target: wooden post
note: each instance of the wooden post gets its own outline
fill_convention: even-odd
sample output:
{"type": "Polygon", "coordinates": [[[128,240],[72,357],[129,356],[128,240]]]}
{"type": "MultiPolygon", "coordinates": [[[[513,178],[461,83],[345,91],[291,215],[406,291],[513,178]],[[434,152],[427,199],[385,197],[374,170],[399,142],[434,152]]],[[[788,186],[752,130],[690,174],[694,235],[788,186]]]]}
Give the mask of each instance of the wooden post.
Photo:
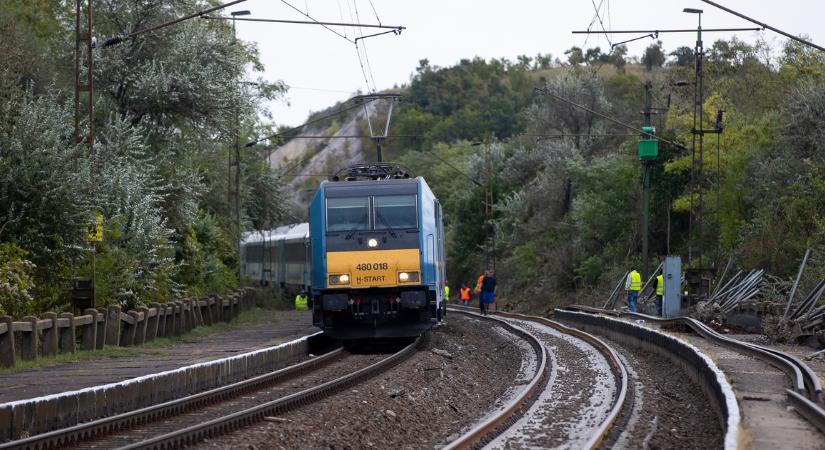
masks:
{"type": "Polygon", "coordinates": [[[20,344],[21,356],[20,354],[22,360],[36,360],[37,358],[39,341],[39,333],[37,329],[37,318],[33,316],[24,316],[21,321],[30,323],[31,331],[27,331],[21,332],[21,340],[20,344]]]}
{"type": "Polygon", "coordinates": [[[96,344],[95,346],[96,350],[101,350],[104,348],[106,341],[108,311],[107,308],[97,308],[98,313],[97,319],[96,344]]]}
{"type": "Polygon", "coordinates": [[[68,319],[68,326],[64,327],[58,327],[59,333],[59,348],[61,353],[74,353],[76,350],[76,330],[74,322],[74,315],[71,313],[63,313],[59,315],[59,319],[68,319]]]}
{"type": "Polygon", "coordinates": [[[91,323],[82,327],[81,332],[81,338],[80,349],[86,351],[93,351],[96,349],[97,341],[98,319],[98,311],[93,308],[88,308],[83,311],[84,315],[90,315],[92,320],[91,323]]]}
{"type": "Polygon", "coordinates": [[[145,341],[147,342],[152,340],[158,337],[159,325],[161,321],[161,308],[160,304],[156,303],[150,304],[150,309],[153,309],[155,311],[155,315],[149,319],[147,326],[146,335],[145,341]]]}
{"type": "Polygon", "coordinates": [[[175,336],[175,307],[174,303],[168,302],[165,305],[166,319],[165,330],[164,337],[175,336]]]}
{"type": "Polygon", "coordinates": [[[13,367],[16,362],[15,347],[13,326],[12,317],[5,315],[0,316],[0,324],[6,324],[6,331],[0,335],[0,366],[7,367],[13,367]]]}
{"type": "Polygon", "coordinates": [[[43,319],[48,320],[52,323],[43,333],[43,348],[42,353],[44,357],[57,355],[59,341],[57,319],[57,314],[51,312],[43,313],[43,319]]]}
{"type": "Polygon", "coordinates": [[[135,311],[129,311],[127,314],[131,320],[126,319],[120,321],[122,322],[121,326],[123,327],[121,331],[120,342],[120,346],[130,346],[134,345],[138,322],[139,314],[135,311]]]}
{"type": "Polygon", "coordinates": [[[142,320],[136,325],[135,345],[142,345],[146,341],[147,327],[149,322],[148,317],[149,310],[146,306],[141,306],[137,308],[138,313],[142,314],[142,320]]]}
{"type": "Polygon", "coordinates": [[[121,311],[121,307],[117,305],[110,305],[107,310],[106,317],[106,322],[105,345],[115,346],[119,345],[119,341],[121,333],[121,322],[120,317],[121,311]]]}

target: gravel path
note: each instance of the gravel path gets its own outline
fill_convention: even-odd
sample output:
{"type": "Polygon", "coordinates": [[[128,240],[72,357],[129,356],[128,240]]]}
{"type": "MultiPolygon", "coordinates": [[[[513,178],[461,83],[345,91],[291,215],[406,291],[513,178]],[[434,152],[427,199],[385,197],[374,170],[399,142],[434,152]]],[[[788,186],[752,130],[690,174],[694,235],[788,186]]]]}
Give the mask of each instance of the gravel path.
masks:
{"type": "Polygon", "coordinates": [[[522,418],[505,432],[489,444],[488,448],[520,449],[525,448],[557,448],[562,449],[581,448],[591,436],[596,428],[607,419],[617,393],[616,380],[606,359],[598,350],[577,338],[569,336],[543,324],[519,320],[507,319],[540,339],[548,350],[549,360],[549,379],[544,390],[522,418]]]}
{"type": "Polygon", "coordinates": [[[631,409],[625,408],[618,422],[625,424],[617,438],[612,433],[603,447],[618,449],[699,449],[723,448],[723,433],[721,421],[698,385],[670,360],[654,353],[649,353],[635,347],[604,339],[617,352],[627,368],[633,390],[631,409]]]}
{"type": "Polygon", "coordinates": [[[424,347],[409,359],[384,373],[347,391],[284,415],[284,422],[267,422],[200,444],[208,448],[285,448],[391,448],[416,449],[442,446],[472,427],[488,411],[495,409],[512,388],[513,380],[517,379],[522,365],[522,353],[513,336],[491,322],[450,313],[445,323],[432,331],[424,347]]]}

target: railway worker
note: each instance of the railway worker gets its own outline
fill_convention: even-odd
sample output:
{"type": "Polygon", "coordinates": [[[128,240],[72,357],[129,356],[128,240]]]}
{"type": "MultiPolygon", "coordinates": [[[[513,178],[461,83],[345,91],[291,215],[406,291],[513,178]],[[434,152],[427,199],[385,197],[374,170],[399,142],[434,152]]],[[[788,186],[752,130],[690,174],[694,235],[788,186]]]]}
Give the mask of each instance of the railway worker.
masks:
{"type": "Polygon", "coordinates": [[[450,295],[450,289],[448,285],[448,281],[446,280],[445,280],[444,289],[444,299],[446,303],[449,303],[450,295]]]}
{"type": "Polygon", "coordinates": [[[655,293],[657,301],[657,313],[660,318],[663,314],[663,300],[664,288],[663,275],[659,274],[655,280],[655,293]]]}
{"type": "Polygon", "coordinates": [[[463,306],[469,306],[469,303],[471,299],[471,289],[465,284],[464,283],[460,289],[460,300],[463,306]]]}
{"type": "Polygon", "coordinates": [[[627,294],[627,301],[629,312],[637,312],[637,304],[639,291],[641,290],[641,277],[638,271],[634,269],[628,274],[625,285],[625,289],[627,294]]]}
{"type": "Polygon", "coordinates": [[[308,296],[306,291],[302,291],[296,295],[295,302],[295,311],[308,311],[308,296]]]}
{"type": "Polygon", "coordinates": [[[474,290],[475,293],[480,294],[483,280],[487,272],[485,271],[484,273],[479,276],[474,290]]]}
{"type": "Polygon", "coordinates": [[[495,301],[496,284],[495,273],[492,269],[485,273],[481,288],[481,303],[484,304],[483,310],[483,314],[487,316],[490,307],[495,301]]]}

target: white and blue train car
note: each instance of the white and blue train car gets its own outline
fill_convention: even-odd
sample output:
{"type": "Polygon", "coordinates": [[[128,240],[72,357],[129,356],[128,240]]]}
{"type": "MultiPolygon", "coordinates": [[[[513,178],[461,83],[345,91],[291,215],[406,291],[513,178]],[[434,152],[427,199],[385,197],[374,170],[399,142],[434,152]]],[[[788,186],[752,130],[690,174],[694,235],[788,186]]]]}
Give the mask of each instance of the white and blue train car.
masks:
{"type": "Polygon", "coordinates": [[[291,293],[303,290],[309,290],[311,269],[309,223],[301,223],[278,227],[272,230],[264,230],[245,233],[241,241],[240,249],[241,253],[241,275],[263,286],[276,286],[284,289],[291,293]]]}

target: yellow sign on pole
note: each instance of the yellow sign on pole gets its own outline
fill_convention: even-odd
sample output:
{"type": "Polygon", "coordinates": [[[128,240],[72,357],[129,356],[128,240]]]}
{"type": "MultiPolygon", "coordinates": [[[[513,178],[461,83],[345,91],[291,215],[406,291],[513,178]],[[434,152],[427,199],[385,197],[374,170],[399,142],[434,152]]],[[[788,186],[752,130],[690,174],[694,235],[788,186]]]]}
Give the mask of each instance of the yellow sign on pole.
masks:
{"type": "Polygon", "coordinates": [[[103,235],[103,217],[101,214],[97,214],[95,218],[95,222],[88,227],[88,232],[87,241],[94,242],[98,242],[102,241],[103,235]]]}

